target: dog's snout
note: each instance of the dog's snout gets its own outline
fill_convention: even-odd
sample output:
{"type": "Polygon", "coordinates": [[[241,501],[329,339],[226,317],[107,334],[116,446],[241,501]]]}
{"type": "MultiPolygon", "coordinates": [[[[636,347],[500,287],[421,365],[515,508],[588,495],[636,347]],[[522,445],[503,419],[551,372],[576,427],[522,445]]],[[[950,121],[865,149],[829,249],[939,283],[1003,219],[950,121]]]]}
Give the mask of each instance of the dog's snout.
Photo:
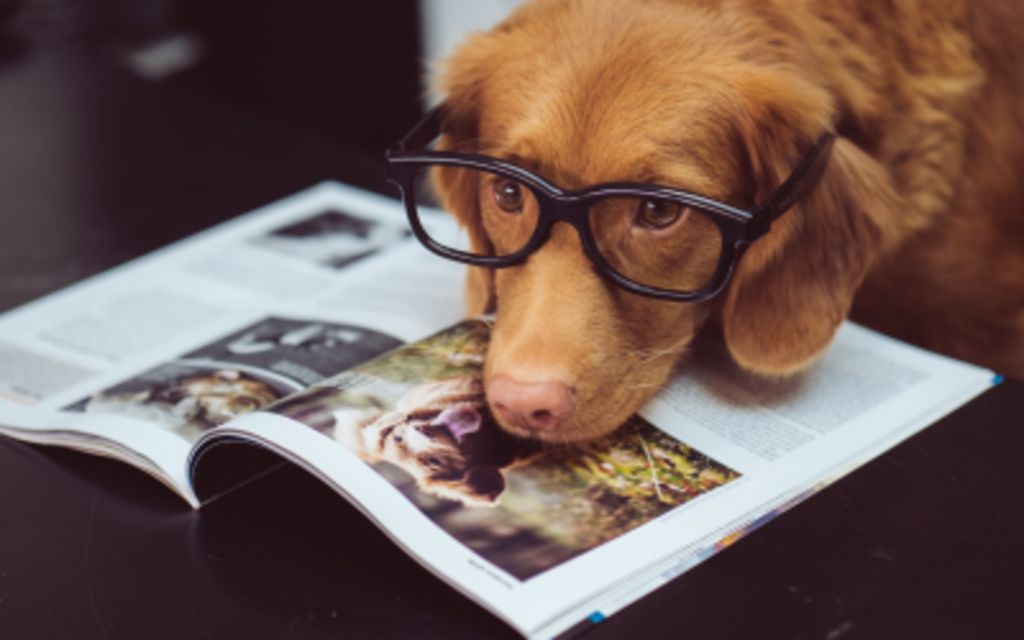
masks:
{"type": "Polygon", "coordinates": [[[488,389],[488,395],[492,408],[501,422],[511,426],[533,432],[551,431],[555,429],[572,415],[575,402],[574,393],[571,387],[559,381],[538,381],[524,382],[500,373],[492,379],[488,389]]]}

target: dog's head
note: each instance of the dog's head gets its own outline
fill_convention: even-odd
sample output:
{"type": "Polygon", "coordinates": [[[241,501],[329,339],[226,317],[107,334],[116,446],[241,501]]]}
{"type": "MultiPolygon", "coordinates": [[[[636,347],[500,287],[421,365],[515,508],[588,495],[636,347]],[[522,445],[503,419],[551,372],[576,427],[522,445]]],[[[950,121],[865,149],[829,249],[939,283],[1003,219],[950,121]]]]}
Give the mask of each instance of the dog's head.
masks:
{"type": "Polygon", "coordinates": [[[505,489],[505,480],[502,469],[515,461],[523,452],[522,444],[501,430],[490,415],[484,397],[482,382],[478,376],[465,376],[426,384],[410,391],[398,403],[395,410],[376,417],[364,425],[359,436],[364,457],[376,461],[387,461],[409,473],[422,491],[471,506],[492,506],[505,489]]]}
{"type": "MultiPolygon", "coordinates": [[[[811,65],[805,26],[752,10],[713,8],[704,3],[550,0],[527,4],[492,32],[473,36],[447,61],[440,80],[449,116],[440,148],[488,154],[518,163],[567,190],[610,181],[639,181],[673,186],[746,208],[756,205],[784,180],[820,135],[839,126],[863,133],[872,123],[841,118],[847,106],[836,101],[822,71],[811,65]]],[[[724,292],[708,303],[681,303],[652,300],[621,290],[595,272],[571,226],[556,223],[549,239],[524,265],[490,271],[471,267],[467,286],[470,312],[498,311],[485,369],[488,398],[502,426],[512,432],[557,442],[591,438],[614,430],[661,386],[699,328],[711,318],[720,321],[728,349],[740,365],[763,374],[784,375],[807,366],[822,352],[850,307],[853,295],[886,236],[884,221],[896,198],[885,171],[847,137],[838,137],[820,183],[748,250],[724,292]]],[[[476,179],[455,168],[435,172],[434,181],[443,204],[466,227],[475,250],[486,252],[502,242],[481,220],[486,208],[495,206],[476,179]]],[[[676,255],[654,256],[636,269],[658,282],[687,282],[689,262],[676,255]]],[[[695,234],[699,230],[678,224],[672,234],[695,234]]]]}

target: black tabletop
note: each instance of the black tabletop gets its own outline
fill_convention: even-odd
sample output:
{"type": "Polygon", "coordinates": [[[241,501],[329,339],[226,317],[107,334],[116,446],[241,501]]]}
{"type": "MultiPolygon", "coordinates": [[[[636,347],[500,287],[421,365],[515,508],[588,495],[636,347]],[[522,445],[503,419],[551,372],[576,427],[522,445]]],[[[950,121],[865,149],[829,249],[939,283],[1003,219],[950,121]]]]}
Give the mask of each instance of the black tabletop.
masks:
{"type": "MultiPolygon", "coordinates": [[[[292,466],[215,502],[197,515],[157,482],[118,462],[0,439],[0,636],[7,638],[171,638],[498,637],[514,635],[507,627],[418,566],[348,504],[310,476],[292,466]]],[[[721,638],[1015,638],[1020,636],[1017,607],[1022,597],[1024,518],[1017,493],[1024,484],[1024,383],[1010,380],[594,629],[586,637],[721,638]]],[[[299,130],[132,77],[99,55],[72,48],[0,51],[0,310],[12,307],[328,177],[384,191],[379,161],[299,130]]]]}

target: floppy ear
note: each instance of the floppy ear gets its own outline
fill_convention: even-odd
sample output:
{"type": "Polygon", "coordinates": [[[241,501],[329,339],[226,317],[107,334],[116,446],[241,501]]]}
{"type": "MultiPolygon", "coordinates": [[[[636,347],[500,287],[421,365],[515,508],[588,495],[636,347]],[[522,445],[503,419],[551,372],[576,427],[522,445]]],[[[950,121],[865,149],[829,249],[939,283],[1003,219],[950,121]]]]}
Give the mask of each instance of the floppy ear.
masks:
{"type": "MultiPolygon", "coordinates": [[[[787,375],[810,365],[824,350],[850,309],[856,291],[887,238],[887,220],[892,220],[897,200],[886,170],[850,141],[840,137],[834,144],[827,167],[817,187],[774,223],[772,230],[751,246],[738,266],[724,301],[721,313],[725,342],[732,356],[743,367],[762,374],[787,375]]],[[[788,172],[762,167],[775,180],[783,180],[788,172]]]]}
{"type": "MultiPolygon", "coordinates": [[[[479,110],[484,79],[490,68],[490,61],[495,45],[493,38],[486,34],[476,34],[468,39],[443,65],[440,88],[445,95],[446,118],[443,127],[444,132],[436,149],[473,153],[478,151],[479,110]]],[[[480,220],[478,197],[478,180],[474,173],[452,167],[439,167],[432,172],[432,183],[444,209],[450,212],[467,232],[471,251],[482,254],[494,254],[493,247],[480,220]]],[[[493,312],[496,304],[493,270],[469,266],[466,281],[466,311],[471,315],[493,312]]]]}
{"type": "MultiPolygon", "coordinates": [[[[886,169],[846,137],[836,139],[820,182],[774,223],[770,232],[752,244],[738,266],[722,303],[721,314],[725,342],[734,359],[745,368],[762,374],[785,375],[809,366],[824,350],[849,311],[855,294],[877,255],[896,235],[898,199],[886,169]]],[[[749,163],[746,169],[756,188],[755,200],[762,203],[788,176],[816,139],[833,125],[837,107],[828,93],[803,74],[782,68],[761,67],[739,77],[736,85],[744,108],[738,126],[740,144],[749,163]]]]}
{"type": "MultiPolygon", "coordinates": [[[[489,255],[494,253],[493,247],[480,219],[478,197],[478,181],[475,174],[458,168],[448,167],[437,167],[433,171],[434,188],[440,199],[442,207],[451,213],[468,234],[470,250],[475,253],[489,255]]],[[[476,315],[492,312],[496,306],[495,286],[493,270],[470,266],[467,271],[465,287],[466,312],[470,315],[476,315]]],[[[438,148],[443,149],[452,148],[453,144],[450,134],[445,134],[438,148]]]]}

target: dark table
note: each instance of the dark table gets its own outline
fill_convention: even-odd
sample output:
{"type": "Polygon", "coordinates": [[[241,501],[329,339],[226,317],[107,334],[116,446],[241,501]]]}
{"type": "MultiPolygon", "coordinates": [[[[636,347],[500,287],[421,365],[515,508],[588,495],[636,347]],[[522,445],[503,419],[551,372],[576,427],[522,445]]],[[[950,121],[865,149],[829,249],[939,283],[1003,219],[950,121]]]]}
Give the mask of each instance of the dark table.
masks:
{"type": "MultiPolygon", "coordinates": [[[[411,561],[349,505],[311,477],[292,467],[207,506],[200,517],[149,477],[113,461],[0,440],[0,638],[317,638],[381,636],[455,638],[512,636],[511,630],[411,561]]],[[[1010,380],[588,633],[589,638],[1022,638],[1018,608],[1024,595],[1024,512],[1019,495],[1024,479],[1024,383],[1010,380]]],[[[325,178],[339,179],[383,191],[377,160],[348,152],[311,133],[251,116],[168,87],[142,83],[92,51],[53,49],[0,51],[0,310],[13,307],[325,178]]]]}

